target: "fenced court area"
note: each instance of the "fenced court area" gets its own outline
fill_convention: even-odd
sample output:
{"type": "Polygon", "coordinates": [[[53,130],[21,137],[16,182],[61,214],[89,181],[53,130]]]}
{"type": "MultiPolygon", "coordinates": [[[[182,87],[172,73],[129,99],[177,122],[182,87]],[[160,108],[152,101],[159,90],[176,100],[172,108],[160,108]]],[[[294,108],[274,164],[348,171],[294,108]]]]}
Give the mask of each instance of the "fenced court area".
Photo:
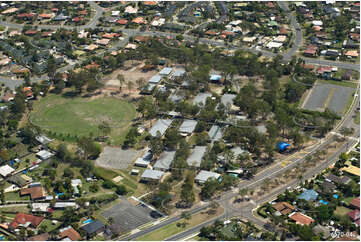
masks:
{"type": "Polygon", "coordinates": [[[340,115],[344,113],[347,106],[350,100],[352,94],[355,90],[354,88],[338,85],[317,82],[315,86],[312,89],[309,95],[306,99],[302,107],[305,109],[313,111],[318,111],[323,112],[327,108],[335,112],[340,115]]]}
{"type": "Polygon", "coordinates": [[[104,218],[109,219],[111,216],[113,219],[113,226],[116,226],[119,231],[123,232],[127,232],[135,229],[143,225],[156,220],[156,217],[153,216],[154,212],[149,208],[141,204],[133,205],[126,199],[122,198],[120,203],[108,209],[101,214],[104,218]]]}

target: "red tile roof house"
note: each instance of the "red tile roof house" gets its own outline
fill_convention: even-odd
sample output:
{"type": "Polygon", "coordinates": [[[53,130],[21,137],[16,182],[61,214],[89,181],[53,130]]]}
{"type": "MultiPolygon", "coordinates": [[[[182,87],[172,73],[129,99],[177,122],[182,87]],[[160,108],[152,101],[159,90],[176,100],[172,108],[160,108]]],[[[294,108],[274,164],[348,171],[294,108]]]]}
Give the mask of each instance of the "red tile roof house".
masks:
{"type": "Polygon", "coordinates": [[[307,45],[305,52],[304,50],[304,55],[307,56],[316,56],[317,54],[318,47],[315,45],[309,45],[308,47],[307,45]]]}
{"type": "Polygon", "coordinates": [[[72,241],[78,241],[82,239],[79,233],[70,226],[59,230],[60,234],[59,233],[59,238],[62,239],[68,238],[69,239],[72,241]]]}
{"type": "Polygon", "coordinates": [[[15,17],[22,19],[32,19],[35,15],[35,13],[22,13],[20,14],[19,14],[15,17]]]}
{"type": "Polygon", "coordinates": [[[36,30],[27,30],[25,33],[25,35],[34,35],[38,33],[38,31],[36,30]]]}
{"type": "Polygon", "coordinates": [[[317,74],[322,74],[326,72],[330,72],[331,74],[332,70],[332,67],[319,67],[317,70],[317,74]]]}
{"type": "Polygon", "coordinates": [[[117,21],[116,22],[121,25],[126,25],[128,22],[128,20],[124,19],[120,19],[117,21]]]}
{"type": "Polygon", "coordinates": [[[40,199],[44,197],[45,195],[44,189],[40,186],[36,186],[38,187],[25,188],[21,189],[20,194],[22,196],[26,195],[30,195],[32,201],[33,200],[40,199]]]}
{"type": "Polygon", "coordinates": [[[354,210],[347,213],[347,214],[355,224],[359,227],[360,223],[360,211],[357,209],[354,210]]]}
{"type": "Polygon", "coordinates": [[[96,69],[100,67],[101,66],[95,63],[91,63],[91,64],[86,65],[84,68],[88,70],[92,69],[96,69]]]}
{"type": "Polygon", "coordinates": [[[132,20],[133,23],[141,24],[145,24],[147,22],[142,18],[144,17],[138,17],[132,20]]]}
{"type": "Polygon", "coordinates": [[[352,40],[356,40],[359,41],[360,39],[360,34],[356,33],[350,33],[349,36],[352,40]]]}
{"type": "Polygon", "coordinates": [[[7,93],[4,97],[3,95],[2,101],[5,102],[13,101],[15,96],[15,94],[11,93],[7,93]]]}
{"type": "Polygon", "coordinates": [[[83,18],[79,17],[74,17],[72,20],[72,21],[77,23],[83,21],[83,18]]]}
{"type": "Polygon", "coordinates": [[[120,34],[118,33],[107,33],[102,36],[104,38],[112,39],[116,37],[120,37],[120,34]]]}
{"type": "Polygon", "coordinates": [[[354,199],[350,202],[350,206],[354,207],[352,208],[360,209],[360,197],[354,199]]]}
{"type": "Polygon", "coordinates": [[[43,13],[38,15],[38,19],[51,19],[53,16],[53,14],[49,14],[43,13]]]}
{"type": "Polygon", "coordinates": [[[27,214],[22,213],[18,213],[13,220],[9,225],[9,229],[13,230],[20,226],[30,226],[30,224],[33,228],[37,228],[40,223],[44,220],[44,217],[35,216],[27,214]]]}
{"type": "Polygon", "coordinates": [[[207,35],[214,36],[218,35],[218,32],[210,30],[209,30],[204,33],[207,35]]]}
{"type": "Polygon", "coordinates": [[[308,216],[298,212],[295,212],[291,214],[290,213],[289,218],[296,222],[296,224],[299,224],[303,226],[304,225],[309,225],[314,222],[315,222],[315,220],[308,216]]]}

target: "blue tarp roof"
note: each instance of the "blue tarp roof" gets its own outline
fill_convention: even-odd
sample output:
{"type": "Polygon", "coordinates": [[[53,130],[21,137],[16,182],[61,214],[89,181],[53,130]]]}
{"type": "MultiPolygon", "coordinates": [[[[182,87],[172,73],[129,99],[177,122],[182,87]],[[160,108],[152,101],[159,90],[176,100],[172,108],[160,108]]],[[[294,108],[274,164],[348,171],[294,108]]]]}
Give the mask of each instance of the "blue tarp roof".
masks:
{"type": "Polygon", "coordinates": [[[325,205],[328,205],[328,202],[323,200],[319,200],[319,202],[325,205]]]}
{"type": "Polygon", "coordinates": [[[339,196],[338,194],[334,194],[333,196],[336,200],[337,198],[338,200],[339,196]]]}
{"type": "Polygon", "coordinates": [[[210,78],[211,81],[219,81],[221,79],[221,75],[211,75],[210,78]]]}
{"type": "Polygon", "coordinates": [[[291,145],[285,142],[280,142],[277,144],[277,149],[278,147],[279,151],[284,151],[291,145]]]}
{"type": "Polygon", "coordinates": [[[317,199],[318,195],[318,193],[316,191],[312,190],[307,190],[305,191],[297,197],[299,198],[297,199],[303,199],[307,201],[313,201],[317,199]]]}

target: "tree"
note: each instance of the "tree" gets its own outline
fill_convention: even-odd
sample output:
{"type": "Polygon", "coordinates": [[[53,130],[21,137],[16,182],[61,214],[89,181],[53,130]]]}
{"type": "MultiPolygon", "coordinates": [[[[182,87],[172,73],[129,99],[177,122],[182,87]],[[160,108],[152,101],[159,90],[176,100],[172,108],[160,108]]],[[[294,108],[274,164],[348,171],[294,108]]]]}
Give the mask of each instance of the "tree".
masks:
{"type": "Polygon", "coordinates": [[[74,177],[74,173],[72,169],[68,167],[69,168],[65,168],[64,170],[63,177],[67,177],[72,178],[74,177]]]}
{"type": "Polygon", "coordinates": [[[85,159],[91,158],[96,159],[99,155],[101,152],[101,146],[92,141],[90,138],[84,138],[86,137],[79,139],[78,144],[79,148],[84,152],[84,155],[85,159]]]}
{"type": "Polygon", "coordinates": [[[106,136],[110,134],[111,132],[111,128],[109,123],[105,121],[102,122],[102,123],[98,125],[98,129],[99,129],[102,135],[102,136],[106,136]]]}
{"type": "Polygon", "coordinates": [[[120,91],[122,88],[123,83],[124,85],[125,80],[123,75],[122,74],[118,74],[117,77],[118,81],[119,79],[120,87],[120,91]]]}
{"type": "Polygon", "coordinates": [[[123,185],[119,185],[121,186],[117,186],[116,193],[119,195],[126,195],[128,192],[125,186],[123,185]]]}
{"type": "Polygon", "coordinates": [[[133,84],[134,85],[132,81],[128,81],[127,84],[128,91],[130,94],[130,90],[133,88],[133,84]]]}
{"type": "Polygon", "coordinates": [[[63,143],[62,143],[58,145],[57,150],[56,156],[62,161],[65,161],[70,158],[70,153],[67,149],[67,146],[63,143]]]}
{"type": "Polygon", "coordinates": [[[346,137],[352,135],[354,133],[354,129],[352,128],[342,127],[340,130],[340,134],[343,135],[343,138],[346,139],[346,137]]]}
{"type": "Polygon", "coordinates": [[[138,86],[139,89],[143,87],[145,83],[145,79],[144,78],[140,78],[136,80],[136,82],[138,86]]]}

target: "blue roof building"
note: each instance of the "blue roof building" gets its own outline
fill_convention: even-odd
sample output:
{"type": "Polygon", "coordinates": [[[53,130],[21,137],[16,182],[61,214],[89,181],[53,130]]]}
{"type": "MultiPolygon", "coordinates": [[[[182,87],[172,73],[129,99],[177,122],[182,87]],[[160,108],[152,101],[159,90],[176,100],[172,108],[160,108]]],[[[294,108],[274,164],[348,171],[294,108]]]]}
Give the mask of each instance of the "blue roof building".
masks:
{"type": "Polygon", "coordinates": [[[303,199],[307,201],[315,201],[317,198],[319,194],[315,191],[311,189],[312,190],[306,190],[301,194],[298,196],[298,199],[303,199]]]}

